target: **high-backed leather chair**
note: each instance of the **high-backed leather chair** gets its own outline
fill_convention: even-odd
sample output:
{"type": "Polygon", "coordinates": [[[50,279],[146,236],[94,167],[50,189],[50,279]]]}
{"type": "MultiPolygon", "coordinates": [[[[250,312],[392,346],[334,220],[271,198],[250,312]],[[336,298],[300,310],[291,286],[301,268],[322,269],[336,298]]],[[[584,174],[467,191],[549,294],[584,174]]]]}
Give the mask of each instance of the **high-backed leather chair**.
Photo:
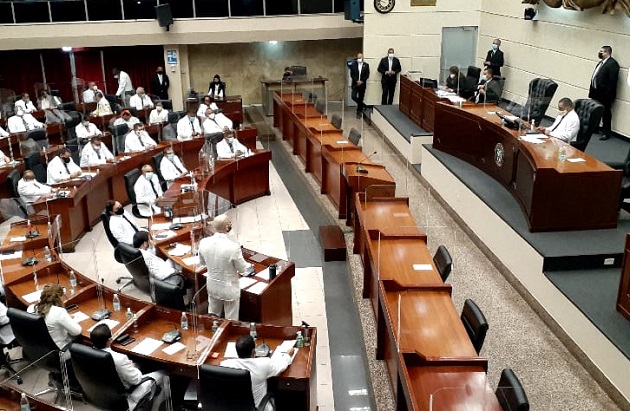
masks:
{"type": "Polygon", "coordinates": [[[271,403],[275,410],[275,404],[273,398],[270,394],[265,395],[258,408],[255,406],[252,392],[251,377],[248,370],[236,369],[211,365],[202,365],[200,369],[198,398],[202,405],[203,409],[218,411],[261,411],[265,410],[267,403],[271,403]]]}
{"type": "Polygon", "coordinates": [[[357,129],[353,128],[352,127],[348,135],[348,140],[352,142],[355,146],[358,146],[361,138],[361,134],[357,129]]]}
{"type": "Polygon", "coordinates": [[[67,134],[67,140],[71,140],[76,138],[75,128],[82,120],[82,114],[78,112],[73,110],[66,113],[71,117],[64,121],[65,127],[67,134]]]}
{"type": "Polygon", "coordinates": [[[112,147],[115,156],[116,155],[124,153],[125,147],[125,136],[129,133],[129,129],[127,124],[123,124],[113,125],[109,127],[113,140],[112,147]]]}
{"type": "Polygon", "coordinates": [[[80,147],[77,138],[69,140],[64,144],[66,144],[66,148],[70,149],[71,153],[71,156],[75,164],[79,165],[80,163],[80,147]]]}
{"type": "Polygon", "coordinates": [[[342,126],[342,118],[339,114],[335,113],[331,115],[331,124],[336,128],[339,130],[341,130],[342,126]]]}
{"type": "Polygon", "coordinates": [[[572,146],[580,150],[585,151],[593,133],[598,129],[601,118],[603,114],[604,108],[599,102],[591,99],[579,99],[574,102],[574,108],[580,120],[580,128],[576,140],[571,143],[572,146]]]}
{"type": "Polygon", "coordinates": [[[437,250],[433,258],[433,261],[437,268],[443,281],[445,282],[449,276],[451,272],[452,268],[452,259],[450,254],[445,246],[440,245],[437,250]]]}
{"type": "MultiPolygon", "coordinates": [[[[119,287],[118,292],[132,283],[139,289],[147,293],[151,294],[150,278],[150,274],[140,250],[137,249],[125,243],[119,243],[117,246],[122,260],[130,274],[131,274],[132,280],[119,287]]],[[[119,278],[116,283],[120,283],[119,278]]]]}
{"type": "Polygon", "coordinates": [[[624,162],[622,184],[619,202],[619,208],[623,209],[630,213],[630,203],[625,203],[623,199],[630,198],[630,150],[629,148],[626,158],[624,162]]]}
{"type": "Polygon", "coordinates": [[[127,390],[124,386],[118,375],[112,356],[109,352],[74,343],[69,350],[77,379],[83,390],[85,398],[88,402],[100,409],[107,410],[150,410],[156,383],[152,378],[148,377],[143,378],[140,383],[127,390]]]}
{"type": "Polygon", "coordinates": [[[172,282],[160,280],[154,278],[153,283],[155,298],[155,303],[162,306],[182,311],[186,311],[187,308],[184,299],[185,290],[183,286],[183,279],[179,285],[172,282]]]}
{"type": "Polygon", "coordinates": [[[158,177],[161,187],[164,193],[167,189],[167,184],[163,177],[163,176],[160,169],[160,165],[164,157],[164,153],[163,152],[159,152],[152,157],[153,167],[154,170],[158,177]]]}
{"type": "Polygon", "coordinates": [[[129,199],[132,204],[132,213],[135,217],[140,218],[146,218],[141,215],[137,207],[137,205],[135,193],[134,186],[136,182],[141,175],[141,171],[137,169],[133,169],[125,174],[124,177],[126,191],[129,199]]]}
{"type": "Polygon", "coordinates": [[[27,131],[27,138],[30,138],[37,142],[40,147],[40,149],[44,148],[48,148],[49,143],[48,138],[46,132],[46,130],[42,128],[37,128],[39,129],[35,129],[27,131]]]}
{"type": "Polygon", "coordinates": [[[125,106],[120,108],[121,112],[126,110],[130,112],[133,117],[138,117],[138,110],[135,108],[137,107],[129,106],[125,106]]]}
{"type": "Polygon", "coordinates": [[[477,353],[479,354],[484,342],[489,326],[483,313],[473,300],[466,299],[464,305],[461,315],[462,322],[466,330],[477,353]]]}
{"type": "Polygon", "coordinates": [[[173,105],[172,104],[172,100],[168,99],[170,100],[158,100],[157,99],[156,104],[158,101],[162,103],[163,108],[169,110],[169,111],[172,110],[173,105]]]}
{"type": "Polygon", "coordinates": [[[507,368],[502,371],[500,379],[495,393],[499,403],[504,411],[529,411],[529,404],[527,396],[522,385],[512,369],[507,368]]]}
{"type": "Polygon", "coordinates": [[[512,108],[508,107],[508,110],[514,115],[526,120],[534,120],[538,126],[540,125],[558,87],[557,83],[550,79],[544,78],[535,78],[530,81],[528,91],[528,97],[525,106],[516,106],[512,108]]]}
{"type": "Polygon", "coordinates": [[[114,249],[114,257],[117,262],[123,263],[120,255],[120,251],[117,249],[118,241],[113,235],[110,229],[109,222],[111,217],[107,211],[103,210],[101,217],[102,224],[107,237],[110,243],[114,249]]]}
{"type": "Polygon", "coordinates": [[[24,159],[26,169],[32,170],[34,174],[37,181],[45,185],[47,181],[47,173],[46,168],[41,162],[39,153],[32,153],[24,159]]]}

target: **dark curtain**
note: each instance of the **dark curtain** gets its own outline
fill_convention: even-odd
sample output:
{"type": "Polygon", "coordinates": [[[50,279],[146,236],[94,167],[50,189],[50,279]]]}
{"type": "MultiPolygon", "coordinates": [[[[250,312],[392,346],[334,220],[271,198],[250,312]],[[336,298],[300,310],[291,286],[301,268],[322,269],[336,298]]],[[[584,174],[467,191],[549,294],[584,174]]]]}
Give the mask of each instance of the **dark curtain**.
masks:
{"type": "Polygon", "coordinates": [[[34,83],[43,82],[40,59],[39,50],[19,50],[17,51],[0,51],[0,60],[3,64],[0,64],[0,88],[12,90],[18,95],[27,91],[34,100],[34,83]]]}
{"type": "Polygon", "coordinates": [[[143,86],[147,92],[149,92],[151,78],[155,73],[156,68],[160,66],[164,67],[164,52],[162,46],[137,46],[133,47],[111,47],[103,49],[104,53],[106,82],[109,94],[115,94],[118,87],[117,80],[113,78],[112,69],[115,67],[129,74],[133,87],[143,86]]]}
{"type": "Polygon", "coordinates": [[[104,91],[104,83],[101,59],[100,49],[83,49],[74,53],[75,57],[75,63],[77,75],[78,78],[84,80],[86,86],[90,81],[94,81],[99,88],[99,89],[104,91]]]}
{"type": "Polygon", "coordinates": [[[50,89],[59,91],[61,99],[65,102],[70,101],[74,101],[71,82],[72,78],[71,74],[69,53],[61,51],[60,49],[50,49],[41,51],[43,57],[46,76],[46,81],[50,89]]]}

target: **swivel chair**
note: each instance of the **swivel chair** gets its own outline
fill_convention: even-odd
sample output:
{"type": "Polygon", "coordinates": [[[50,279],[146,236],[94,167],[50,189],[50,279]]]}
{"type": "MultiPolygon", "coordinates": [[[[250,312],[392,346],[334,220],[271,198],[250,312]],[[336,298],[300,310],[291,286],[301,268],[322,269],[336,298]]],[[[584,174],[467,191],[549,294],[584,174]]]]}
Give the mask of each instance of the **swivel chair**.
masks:
{"type": "Polygon", "coordinates": [[[500,379],[495,393],[502,410],[507,411],[529,411],[529,404],[527,396],[521,383],[511,368],[507,368],[502,371],[500,379]]]}
{"type": "Polygon", "coordinates": [[[211,365],[202,365],[200,369],[198,398],[203,408],[215,411],[264,411],[269,402],[275,410],[275,401],[269,392],[262,400],[257,408],[254,402],[251,380],[251,376],[249,370],[236,369],[211,365]]]}
{"type": "Polygon", "coordinates": [[[132,214],[137,218],[146,218],[140,214],[137,206],[135,192],[134,187],[136,182],[141,175],[141,171],[137,169],[133,169],[125,174],[124,177],[126,191],[129,199],[132,204],[132,214]]]}
{"type": "Polygon", "coordinates": [[[110,243],[114,249],[114,256],[115,260],[119,263],[123,263],[122,259],[120,255],[120,251],[117,249],[118,241],[113,235],[109,225],[111,215],[110,217],[109,213],[104,209],[101,215],[101,220],[107,237],[110,243]]]}
{"type": "Polygon", "coordinates": [[[26,169],[33,171],[36,179],[39,183],[46,184],[47,180],[47,173],[46,168],[41,162],[39,153],[33,153],[29,155],[24,159],[26,169]]]}
{"type": "MultiPolygon", "coordinates": [[[[119,291],[132,284],[140,290],[149,294],[151,293],[150,274],[140,250],[137,249],[125,243],[119,243],[116,248],[118,249],[122,260],[125,266],[131,275],[131,279],[117,289],[119,291]]],[[[115,281],[119,284],[123,278],[120,278],[115,281]]]]}
{"type": "Polygon", "coordinates": [[[580,120],[580,126],[576,140],[571,143],[572,146],[582,151],[585,151],[593,133],[598,129],[601,118],[603,114],[604,108],[599,102],[591,99],[579,99],[574,102],[574,108],[580,120]]]}
{"type": "Polygon", "coordinates": [[[484,315],[475,302],[469,299],[466,299],[464,305],[461,315],[462,322],[478,355],[484,342],[487,332],[489,328],[488,323],[484,315]]]}
{"type": "Polygon", "coordinates": [[[18,190],[18,183],[21,177],[18,169],[13,169],[7,176],[6,183],[9,189],[8,191],[12,194],[13,198],[12,199],[20,214],[22,218],[26,218],[30,214],[28,205],[24,203],[20,197],[18,190]]]}
{"type": "Polygon", "coordinates": [[[354,144],[355,146],[359,146],[359,143],[361,139],[361,134],[357,129],[353,128],[352,127],[348,135],[348,140],[354,144]]]}
{"type": "Polygon", "coordinates": [[[342,124],[342,118],[339,114],[335,113],[336,114],[332,114],[331,119],[331,124],[336,128],[339,130],[341,130],[342,124]]]}

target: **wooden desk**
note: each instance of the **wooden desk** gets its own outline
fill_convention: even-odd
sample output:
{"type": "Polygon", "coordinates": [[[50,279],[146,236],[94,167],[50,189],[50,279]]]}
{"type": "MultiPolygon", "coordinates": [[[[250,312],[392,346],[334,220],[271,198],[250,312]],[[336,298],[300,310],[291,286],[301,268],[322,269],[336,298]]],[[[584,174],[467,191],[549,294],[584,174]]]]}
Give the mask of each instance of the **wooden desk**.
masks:
{"type": "Polygon", "coordinates": [[[527,219],[530,231],[547,231],[614,228],[617,224],[617,209],[621,186],[622,171],[614,170],[596,159],[570,146],[566,147],[568,158],[580,158],[582,162],[559,161],[557,157],[558,147],[562,143],[552,138],[541,144],[535,144],[519,141],[517,131],[508,129],[500,124],[499,117],[487,111],[503,111],[496,106],[466,106],[462,108],[440,103],[436,107],[436,123],[433,147],[460,158],[476,166],[504,185],[518,201],[527,219]]]}
{"type": "Polygon", "coordinates": [[[630,321],[630,234],[626,234],[626,239],[624,249],[624,256],[621,273],[616,305],[617,311],[621,313],[626,319],[630,321]]]}
{"type": "Polygon", "coordinates": [[[14,385],[9,386],[6,382],[4,385],[0,385],[0,409],[7,411],[21,411],[20,401],[22,392],[27,395],[31,410],[44,411],[61,411],[67,409],[62,406],[50,403],[40,397],[35,396],[22,390],[14,385]]]}
{"type": "Polygon", "coordinates": [[[27,237],[25,241],[17,242],[11,241],[12,238],[21,237],[26,237],[29,231],[27,221],[23,220],[18,222],[12,223],[10,229],[2,243],[0,249],[0,251],[21,250],[27,250],[40,249],[50,244],[47,235],[48,226],[47,225],[48,221],[47,217],[41,217],[33,216],[31,223],[33,232],[39,232],[39,236],[31,238],[27,237]]]}
{"type": "Polygon", "coordinates": [[[396,183],[391,175],[383,165],[365,163],[346,161],[341,168],[347,184],[346,189],[346,223],[349,227],[352,223],[352,215],[354,211],[354,193],[366,191],[368,189],[375,190],[379,190],[379,195],[385,197],[391,197],[395,196],[396,183]],[[358,171],[359,164],[367,172],[363,173],[358,171]]]}
{"type": "MultiPolygon", "coordinates": [[[[232,120],[235,124],[237,126],[243,123],[242,97],[239,94],[234,96],[226,96],[223,98],[216,98],[212,100],[217,104],[217,106],[223,113],[227,117],[232,120]]],[[[186,109],[197,111],[199,107],[200,103],[198,99],[194,99],[194,100],[186,102],[186,109]]]]}
{"type": "Polygon", "coordinates": [[[404,75],[400,75],[399,110],[412,120],[416,125],[429,132],[434,131],[435,117],[435,107],[438,102],[450,103],[449,99],[439,98],[436,94],[434,89],[422,86],[417,82],[404,75]]]}
{"type": "Polygon", "coordinates": [[[261,82],[263,101],[263,109],[266,116],[275,115],[273,104],[274,95],[278,93],[287,94],[293,94],[301,96],[303,92],[323,99],[327,103],[327,83],[328,79],[320,76],[312,79],[278,80],[264,80],[261,82]]]}

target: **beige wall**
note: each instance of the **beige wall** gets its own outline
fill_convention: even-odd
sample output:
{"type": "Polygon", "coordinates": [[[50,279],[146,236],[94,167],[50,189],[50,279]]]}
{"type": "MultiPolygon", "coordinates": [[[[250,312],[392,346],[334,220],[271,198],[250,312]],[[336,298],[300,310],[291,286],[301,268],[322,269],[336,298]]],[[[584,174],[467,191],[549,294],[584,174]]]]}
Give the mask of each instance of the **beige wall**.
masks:
{"type": "Polygon", "coordinates": [[[188,51],[190,78],[191,85],[195,90],[206,92],[210,81],[216,73],[227,83],[227,93],[231,95],[239,94],[243,96],[243,104],[262,104],[261,81],[265,79],[278,79],[282,77],[284,67],[294,65],[302,65],[307,67],[309,77],[321,76],[328,78],[328,100],[341,100],[346,72],[345,65],[346,57],[354,55],[360,48],[362,39],[355,39],[338,39],[328,40],[279,42],[275,45],[267,42],[228,44],[209,44],[189,45],[188,51]]]}

